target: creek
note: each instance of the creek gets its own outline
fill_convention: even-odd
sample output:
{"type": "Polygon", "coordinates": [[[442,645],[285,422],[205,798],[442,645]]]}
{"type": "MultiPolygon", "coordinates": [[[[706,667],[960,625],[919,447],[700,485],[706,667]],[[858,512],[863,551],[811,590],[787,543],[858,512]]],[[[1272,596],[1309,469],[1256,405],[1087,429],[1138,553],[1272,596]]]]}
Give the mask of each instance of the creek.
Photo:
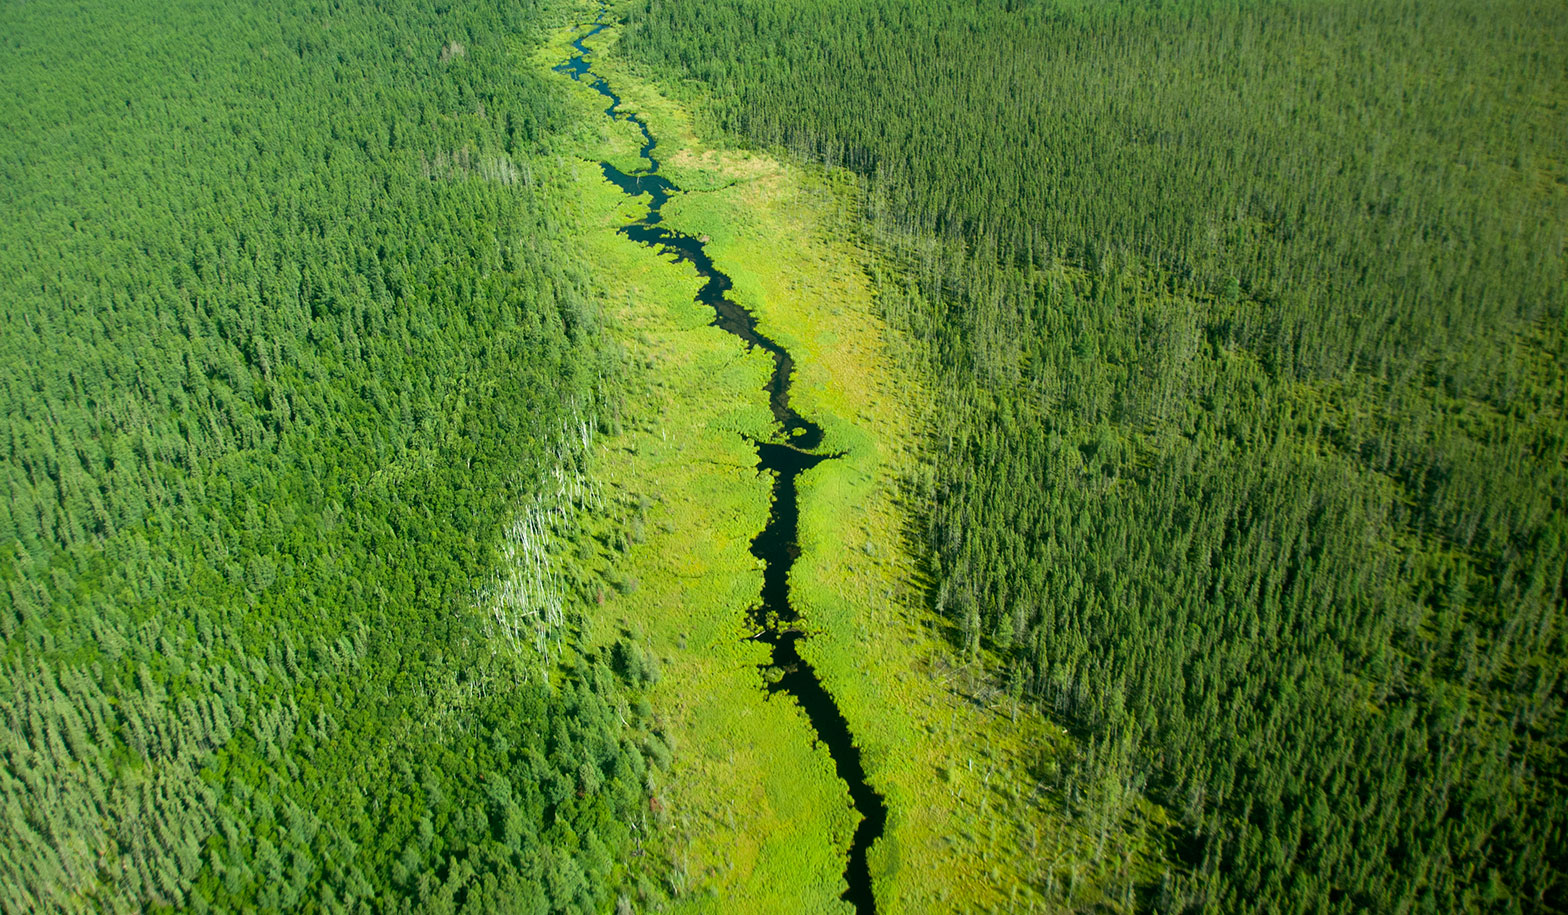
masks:
{"type": "Polygon", "coordinates": [[[788,575],[799,555],[797,481],[801,474],[840,455],[821,452],[823,429],[790,407],[790,388],[794,362],[788,350],[759,331],[756,316],[729,297],[733,281],[716,267],[702,240],[662,225],[662,206],[682,190],[661,174],[656,141],[643,118],[620,110],[620,100],[605,80],[592,72],[587,41],[609,26],[602,12],[590,29],[571,44],[576,53],[555,69],[587,84],[607,100],[606,116],[634,124],[644,139],[639,155],[647,165],[628,174],[603,161],[599,164],[606,178],[631,197],[648,197],[647,213],[617,231],[677,262],[690,264],[704,281],[695,299],[715,312],[712,324],[770,355],[774,364],[767,386],[771,411],[781,433],[772,441],[754,440],[761,469],[773,476],[770,512],[764,528],[752,542],[750,552],[764,563],[761,599],[746,612],[756,633],[749,637],[770,646],[770,660],[762,666],[762,685],[769,695],[784,693],[798,702],[821,743],[826,747],[860,817],[848,853],[843,897],[863,915],[876,912],[866,854],[885,828],[887,813],[883,798],[867,783],[859,749],[852,739],[848,723],[811,665],[800,654],[799,643],[808,636],[798,627],[799,617],[790,600],[788,575]]]}

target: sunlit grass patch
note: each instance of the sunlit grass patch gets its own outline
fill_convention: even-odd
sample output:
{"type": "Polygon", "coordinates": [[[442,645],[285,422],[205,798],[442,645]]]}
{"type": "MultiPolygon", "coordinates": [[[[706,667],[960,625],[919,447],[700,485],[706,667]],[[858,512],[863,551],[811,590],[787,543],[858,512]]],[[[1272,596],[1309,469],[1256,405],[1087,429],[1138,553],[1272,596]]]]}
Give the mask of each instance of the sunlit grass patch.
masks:
{"type": "MultiPolygon", "coordinates": [[[[618,433],[601,438],[593,470],[639,533],[616,564],[623,578],[585,624],[589,644],[609,645],[630,633],[654,660],[659,676],[650,693],[654,716],[671,747],[671,767],[658,780],[648,820],[648,850],[662,862],[663,887],[680,907],[701,911],[825,911],[838,909],[846,846],[854,823],[847,792],[796,706],[787,699],[768,699],[759,667],[768,659],[764,645],[744,640],[746,611],[760,592],[761,568],[747,548],[766,518],[771,481],[757,471],[755,451],[746,437],[766,435],[772,424],[762,392],[770,362],[710,325],[711,312],[695,303],[696,275],[615,233],[617,228],[643,211],[601,178],[594,160],[604,155],[603,137],[584,132],[575,160],[563,161],[556,189],[580,250],[595,266],[595,290],[623,352],[623,394],[618,433]]],[[[588,118],[599,96],[576,92],[588,118]]]]}
{"type": "MultiPolygon", "coordinates": [[[[843,455],[800,478],[802,557],[793,569],[792,596],[812,637],[802,647],[851,725],[872,783],[889,802],[889,826],[869,857],[882,910],[915,912],[1039,902],[1110,903],[1098,888],[1119,872],[1146,867],[1149,827],[1160,815],[1140,805],[1093,835],[1067,815],[1051,786],[1058,755],[1070,749],[1070,738],[995,689],[987,662],[956,668],[940,619],[926,606],[922,571],[906,546],[905,484],[918,473],[924,398],[919,378],[894,364],[875,306],[869,254],[854,244],[855,187],[840,176],[752,154],[704,147],[684,110],[626,72],[612,54],[594,62],[629,109],[648,120],[668,176],[690,191],[665,205],[666,224],[706,240],[715,263],[735,281],[734,295],[797,360],[791,401],[827,432],[824,448],[843,455]]],[[[739,433],[764,434],[772,424],[761,394],[769,362],[707,324],[712,312],[691,302],[696,279],[612,232],[641,209],[580,167],[575,179],[602,214],[584,235],[631,366],[624,430],[601,451],[602,473],[629,505],[644,505],[646,539],[627,550],[637,590],[609,597],[591,626],[606,643],[631,630],[657,655],[664,676],[653,692],[655,712],[676,739],[676,765],[660,791],[663,842],[683,904],[715,910],[806,911],[839,905],[844,855],[854,823],[846,792],[791,701],[763,699],[760,668],[767,653],[745,637],[744,612],[760,588],[760,567],[746,549],[765,519],[768,493],[751,447],[739,433]]],[[[617,138],[578,152],[585,159],[601,156],[617,138]]]]}

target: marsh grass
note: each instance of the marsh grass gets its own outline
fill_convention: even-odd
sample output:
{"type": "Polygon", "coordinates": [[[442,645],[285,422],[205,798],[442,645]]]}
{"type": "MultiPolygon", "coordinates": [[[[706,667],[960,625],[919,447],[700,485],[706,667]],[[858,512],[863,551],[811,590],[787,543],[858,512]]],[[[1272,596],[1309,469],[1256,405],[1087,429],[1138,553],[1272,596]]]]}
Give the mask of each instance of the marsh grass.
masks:
{"type": "MultiPolygon", "coordinates": [[[[691,191],[665,205],[665,224],[708,240],[708,251],[735,282],[734,295],[797,360],[792,402],[826,430],[825,449],[844,453],[800,478],[802,556],[794,568],[792,596],[812,637],[801,646],[850,722],[873,786],[888,799],[890,823],[869,857],[882,912],[1076,905],[1123,907],[1104,890],[1152,869],[1163,813],[1139,801],[1124,820],[1092,831],[1068,817],[1048,781],[1072,739],[996,691],[990,663],[956,666],[939,618],[926,605],[926,580],[905,528],[907,485],[921,473],[921,380],[894,365],[875,306],[874,254],[854,244],[855,186],[840,174],[702,144],[686,111],[625,69],[613,53],[614,29],[601,33],[595,71],[606,75],[623,105],[648,120],[669,178],[691,191]]],[[[640,211],[599,177],[597,160],[635,164],[636,132],[584,128],[575,136],[560,193],[574,214],[577,243],[594,264],[601,297],[625,354],[624,432],[602,441],[596,468],[627,506],[648,499],[646,541],[633,545],[624,560],[641,585],[635,594],[610,597],[588,624],[591,643],[633,632],[656,653],[665,676],[652,691],[654,714],[674,739],[674,766],[656,794],[663,831],[658,840],[681,905],[712,911],[818,911],[840,909],[844,855],[855,820],[845,791],[795,705],[762,692],[763,646],[743,640],[745,612],[760,589],[760,567],[746,549],[765,519],[769,487],[743,434],[764,435],[772,424],[761,393],[769,363],[708,324],[712,313],[694,303],[695,276],[614,233],[640,211]]],[[[573,85],[586,120],[604,121],[595,94],[573,85]]],[[[550,65],[565,57],[569,36],[557,35],[539,58],[550,65]]]]}

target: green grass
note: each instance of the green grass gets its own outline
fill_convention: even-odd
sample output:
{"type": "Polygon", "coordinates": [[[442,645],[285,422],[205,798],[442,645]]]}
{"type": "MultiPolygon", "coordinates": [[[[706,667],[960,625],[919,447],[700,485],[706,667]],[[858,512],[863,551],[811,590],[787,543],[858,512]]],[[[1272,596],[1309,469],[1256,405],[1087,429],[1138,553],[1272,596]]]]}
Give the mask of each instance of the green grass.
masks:
{"type": "MultiPolygon", "coordinates": [[[[614,233],[640,210],[600,177],[596,162],[610,149],[635,148],[635,133],[582,129],[561,152],[563,166],[550,192],[569,215],[574,246],[594,267],[597,295],[624,354],[621,431],[600,441],[593,472],[625,514],[637,515],[643,534],[617,563],[628,586],[611,593],[585,625],[588,644],[607,644],[630,632],[657,658],[661,677],[650,693],[656,721],[674,748],[672,766],[657,786],[650,816],[650,850],[667,865],[666,887],[681,911],[833,911],[845,908],[839,899],[845,850],[855,822],[847,793],[798,708],[786,699],[768,700],[761,686],[766,647],[746,640],[746,611],[760,592],[761,568],[747,548],[765,520],[771,482],[757,471],[755,453],[743,434],[765,435],[772,422],[762,391],[770,364],[762,352],[747,353],[730,335],[708,325],[712,312],[695,304],[696,274],[614,233]]],[[[572,97],[586,123],[604,122],[598,95],[574,83],[572,97]]],[[[551,63],[567,42],[558,40],[539,58],[551,63]]]]}
{"type": "Polygon", "coordinates": [[[709,249],[735,280],[735,298],[759,315],[762,328],[797,356],[794,404],[827,429],[826,447],[845,454],[801,478],[802,553],[792,580],[794,603],[815,636],[802,647],[846,715],[864,754],[869,777],[889,801],[890,827],[870,858],[880,897],[889,912],[1024,902],[1106,904],[1102,889],[1122,869],[1151,870],[1150,841],[1140,833],[1151,811],[1140,808],[1130,829],[1112,823],[1106,845],[1090,841],[1081,824],[1069,821],[1051,798],[1036,806],[1011,786],[1034,784],[1027,768],[1068,749],[1065,735],[1026,713],[1014,720],[1009,702],[976,698],[988,687],[988,665],[956,670],[940,622],[925,606],[924,584],[914,560],[903,548],[902,480],[918,471],[919,383],[893,370],[884,347],[887,331],[875,317],[863,253],[839,242],[834,219],[846,190],[814,170],[782,168],[760,175],[753,159],[735,171],[753,176],[723,190],[674,201],[665,210],[671,224],[711,238],[709,249]],[[1073,861],[1058,875],[1052,865],[1073,861]]]}
{"type": "MultiPolygon", "coordinates": [[[[630,109],[648,119],[670,179],[695,191],[665,205],[666,224],[709,240],[708,251],[735,282],[734,295],[797,360],[792,402],[827,431],[825,447],[845,455],[801,477],[802,548],[792,583],[794,600],[813,636],[802,648],[841,707],[863,751],[869,779],[889,802],[889,827],[869,856],[879,903],[888,912],[1035,904],[1119,905],[1101,890],[1126,869],[1149,872],[1150,830],[1165,822],[1161,812],[1139,804],[1100,835],[1071,820],[1048,790],[1034,797],[1015,787],[1044,779],[1071,744],[1064,733],[986,692],[988,665],[954,669],[940,621],[925,605],[924,579],[904,544],[903,482],[919,472],[920,382],[894,367],[874,304],[871,254],[852,243],[853,187],[838,174],[703,145],[685,111],[602,51],[594,63],[630,109]]],[[[583,231],[610,303],[627,300],[617,317],[640,387],[627,392],[627,443],[611,441],[604,465],[628,501],[657,493],[649,539],[628,556],[641,581],[637,594],[604,605],[602,638],[629,627],[657,648],[666,670],[653,705],[680,733],[676,772],[661,797],[684,815],[667,850],[697,896],[728,910],[805,911],[835,903],[851,823],[846,794],[831,772],[792,705],[761,702],[758,646],[741,642],[743,611],[756,594],[761,575],[745,547],[763,522],[767,492],[751,451],[730,426],[707,418],[742,400],[760,429],[769,422],[760,397],[767,362],[705,324],[711,314],[691,303],[692,274],[658,264],[647,251],[608,235],[623,217],[612,192],[600,204],[606,217],[583,231]],[[809,796],[831,807],[831,817],[790,815],[809,796]],[[719,372],[728,359],[743,362],[754,374],[719,372]],[[785,899],[780,882],[805,888],[797,899],[785,899]]],[[[595,47],[612,47],[615,30],[605,31],[595,47]]],[[[607,155],[591,143],[579,155],[607,155]]]]}

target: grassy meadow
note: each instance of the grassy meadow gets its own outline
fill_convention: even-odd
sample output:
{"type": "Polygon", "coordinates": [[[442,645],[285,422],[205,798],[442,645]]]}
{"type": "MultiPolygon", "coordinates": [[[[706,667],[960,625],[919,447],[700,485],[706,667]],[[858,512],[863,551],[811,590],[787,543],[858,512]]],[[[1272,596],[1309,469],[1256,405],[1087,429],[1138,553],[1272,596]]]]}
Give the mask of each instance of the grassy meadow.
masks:
{"type": "MultiPolygon", "coordinates": [[[[706,240],[717,265],[735,281],[733,294],[797,360],[791,402],[826,431],[824,449],[843,454],[801,477],[802,549],[791,587],[810,638],[801,646],[848,720],[863,753],[870,780],[890,805],[889,827],[869,856],[880,909],[890,911],[1125,902],[1104,894],[1116,875],[1147,870],[1162,812],[1145,804],[1093,834],[1068,820],[1049,778],[1071,739],[989,687],[984,662],[955,668],[937,615],[926,604],[925,574],[906,547],[908,514],[899,501],[903,481],[921,472],[918,454],[920,379],[896,367],[873,307],[875,256],[854,242],[855,189],[841,174],[706,145],[686,112],[606,52],[617,36],[613,28],[595,37],[593,67],[652,129],[665,176],[690,192],[665,205],[665,224],[706,240]]],[[[596,466],[626,506],[647,506],[646,538],[626,553],[635,592],[610,595],[588,627],[601,642],[632,630],[656,652],[663,677],[652,691],[653,714],[674,736],[675,761],[659,799],[665,831],[656,844],[671,861],[679,900],[696,908],[818,911],[836,908],[853,812],[825,754],[792,704],[762,692],[763,646],[744,641],[744,614],[760,587],[760,569],[746,549],[765,519],[768,486],[742,433],[762,434],[770,421],[762,394],[768,362],[708,323],[712,312],[694,303],[695,275],[614,233],[640,210],[599,176],[597,160],[633,167],[640,138],[634,126],[586,117],[560,192],[577,200],[576,238],[589,258],[628,370],[622,434],[605,440],[596,466]]],[[[539,66],[552,66],[569,55],[570,26],[536,56],[539,66]]],[[[601,98],[583,85],[573,95],[587,111],[603,110],[601,98]]]]}

